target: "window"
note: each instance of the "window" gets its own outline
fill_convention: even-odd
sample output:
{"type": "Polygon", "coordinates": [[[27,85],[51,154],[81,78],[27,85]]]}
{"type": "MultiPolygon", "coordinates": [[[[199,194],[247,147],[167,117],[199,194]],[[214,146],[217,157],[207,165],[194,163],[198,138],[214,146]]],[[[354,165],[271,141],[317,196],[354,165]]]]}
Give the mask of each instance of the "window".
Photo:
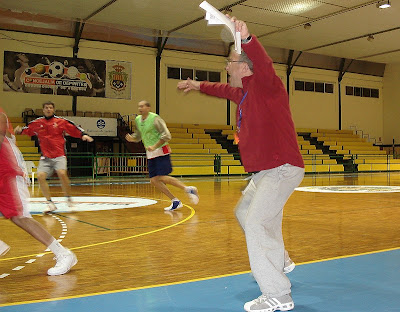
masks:
{"type": "Polygon", "coordinates": [[[305,91],[314,91],[314,82],[305,82],[305,91]]]}
{"type": "Polygon", "coordinates": [[[362,88],[362,96],[365,97],[371,97],[371,89],[369,88],[362,88]]]}
{"type": "Polygon", "coordinates": [[[325,83],[325,93],[334,93],[334,89],[333,84],[329,83],[325,83]]]}
{"type": "Polygon", "coordinates": [[[295,81],[295,90],[304,91],[305,89],[305,82],[303,81],[295,81]]]}
{"type": "Polygon", "coordinates": [[[209,80],[207,81],[214,82],[220,82],[221,80],[221,74],[220,72],[216,72],[203,70],[192,69],[188,68],[168,67],[167,70],[167,78],[170,79],[186,80],[188,78],[195,80],[202,81],[209,80]]]}
{"type": "Polygon", "coordinates": [[[182,68],[181,71],[181,80],[186,80],[188,78],[193,79],[193,69],[188,69],[182,68]]]}
{"type": "Polygon", "coordinates": [[[168,67],[168,78],[173,79],[180,79],[180,68],[168,67]]]}
{"type": "Polygon", "coordinates": [[[346,86],[346,95],[354,96],[367,97],[375,98],[379,98],[379,89],[374,89],[370,88],[360,87],[346,86]]]}
{"type": "Polygon", "coordinates": [[[207,75],[208,74],[207,71],[197,70],[196,71],[196,77],[195,77],[197,81],[204,81],[208,80],[207,75]]]}
{"type": "Polygon", "coordinates": [[[297,91],[306,91],[324,93],[333,93],[334,91],[334,85],[331,83],[317,82],[305,81],[295,80],[294,83],[294,89],[297,91]]]}
{"type": "Polygon", "coordinates": [[[219,82],[221,81],[220,76],[220,72],[208,72],[209,76],[209,81],[212,82],[219,82]]]}
{"type": "Polygon", "coordinates": [[[350,86],[346,86],[346,95],[353,95],[354,91],[354,88],[350,86]]]}
{"type": "Polygon", "coordinates": [[[316,82],[315,85],[315,92],[317,92],[324,93],[325,89],[324,91],[324,83],[316,82]]]}
{"type": "Polygon", "coordinates": [[[379,98],[379,89],[371,89],[371,97],[374,98],[379,98]]]}

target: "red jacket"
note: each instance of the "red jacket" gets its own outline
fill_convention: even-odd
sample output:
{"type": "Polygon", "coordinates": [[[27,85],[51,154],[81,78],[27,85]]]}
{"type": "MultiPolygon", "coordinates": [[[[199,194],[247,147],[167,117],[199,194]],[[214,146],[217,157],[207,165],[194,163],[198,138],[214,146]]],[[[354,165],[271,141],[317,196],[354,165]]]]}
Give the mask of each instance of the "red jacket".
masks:
{"type": "Polygon", "coordinates": [[[75,138],[81,138],[84,133],[83,129],[75,125],[72,121],[56,116],[49,117],[51,118],[41,117],[30,122],[27,126],[22,128],[22,133],[31,136],[35,135],[38,137],[42,155],[48,158],[54,158],[62,156],[65,156],[65,140],[64,135],[66,133],[75,138]]]}
{"type": "Polygon", "coordinates": [[[243,88],[236,88],[229,86],[229,84],[202,82],[200,86],[200,91],[209,95],[225,98],[233,101],[238,105],[236,113],[236,122],[238,126],[239,116],[239,104],[246,93],[246,97],[241,105],[242,115],[239,136],[239,149],[243,165],[247,173],[275,168],[287,163],[295,166],[304,168],[304,163],[298,147],[297,136],[291,114],[287,92],[280,78],[276,75],[271,58],[267,54],[265,50],[254,35],[248,44],[243,44],[242,48],[253,63],[253,75],[242,78],[243,88]]]}

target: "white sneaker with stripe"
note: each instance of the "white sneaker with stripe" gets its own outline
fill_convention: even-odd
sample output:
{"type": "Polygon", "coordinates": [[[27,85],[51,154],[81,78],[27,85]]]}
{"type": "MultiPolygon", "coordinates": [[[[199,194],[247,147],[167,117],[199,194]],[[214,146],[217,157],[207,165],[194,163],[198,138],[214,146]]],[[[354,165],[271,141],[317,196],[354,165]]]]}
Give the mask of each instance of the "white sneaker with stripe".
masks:
{"type": "Polygon", "coordinates": [[[256,299],[246,303],[244,306],[244,310],[248,312],[272,312],[277,310],[282,311],[289,311],[294,309],[294,303],[290,294],[275,298],[270,298],[266,295],[262,295],[256,299]]]}

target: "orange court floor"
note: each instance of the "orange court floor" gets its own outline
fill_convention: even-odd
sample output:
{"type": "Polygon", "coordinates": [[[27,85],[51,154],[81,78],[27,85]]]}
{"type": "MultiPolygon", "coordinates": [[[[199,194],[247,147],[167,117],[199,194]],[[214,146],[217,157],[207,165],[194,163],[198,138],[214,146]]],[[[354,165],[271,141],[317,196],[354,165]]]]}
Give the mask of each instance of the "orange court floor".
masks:
{"type": "MultiPolygon", "coordinates": [[[[47,228],[62,244],[76,252],[79,262],[69,273],[61,277],[47,276],[45,271],[55,263],[51,255],[42,245],[9,221],[0,217],[0,238],[12,247],[0,260],[0,306],[44,301],[59,298],[79,297],[200,279],[250,271],[244,236],[236,220],[233,210],[241,195],[241,191],[246,185],[245,176],[228,177],[199,177],[181,179],[185,184],[197,186],[201,199],[198,205],[192,205],[182,190],[170,188],[184,203],[184,207],[174,212],[165,212],[163,208],[169,205],[169,200],[148,183],[148,178],[116,178],[93,180],[72,179],[72,192],[76,211],[66,209],[60,185],[56,179],[51,181],[51,191],[59,208],[58,212],[52,215],[44,215],[37,213],[45,204],[37,184],[30,188],[35,208],[32,216],[47,228]]],[[[299,264],[314,261],[391,249],[400,248],[400,173],[386,173],[317,175],[306,175],[298,190],[294,192],[284,208],[283,231],[286,248],[295,262],[299,264]]]]}

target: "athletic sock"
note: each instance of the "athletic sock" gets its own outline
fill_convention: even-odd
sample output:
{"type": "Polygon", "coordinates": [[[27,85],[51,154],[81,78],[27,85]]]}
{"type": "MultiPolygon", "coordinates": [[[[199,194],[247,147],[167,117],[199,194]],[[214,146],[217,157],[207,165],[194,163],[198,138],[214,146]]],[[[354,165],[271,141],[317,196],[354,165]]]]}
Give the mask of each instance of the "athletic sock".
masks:
{"type": "Polygon", "coordinates": [[[173,202],[176,201],[181,201],[177,198],[173,198],[171,201],[173,202]]]}
{"type": "Polygon", "coordinates": [[[64,247],[55,239],[54,240],[48,247],[56,256],[67,253],[69,251],[64,247]]]}

